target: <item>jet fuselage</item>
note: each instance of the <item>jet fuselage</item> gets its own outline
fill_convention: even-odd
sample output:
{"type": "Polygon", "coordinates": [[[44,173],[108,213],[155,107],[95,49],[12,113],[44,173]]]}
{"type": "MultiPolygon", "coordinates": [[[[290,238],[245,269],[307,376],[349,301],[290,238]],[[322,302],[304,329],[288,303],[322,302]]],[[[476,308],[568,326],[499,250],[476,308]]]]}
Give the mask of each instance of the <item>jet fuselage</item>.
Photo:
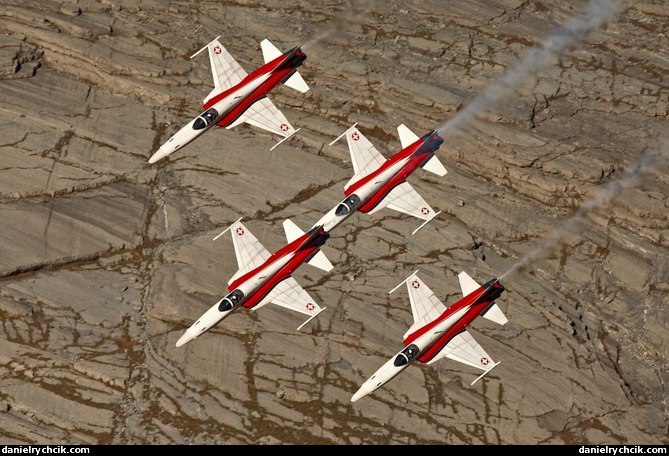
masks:
{"type": "Polygon", "coordinates": [[[394,188],[404,182],[409,175],[429,161],[443,142],[443,140],[436,131],[432,131],[415,142],[397,153],[387,160],[376,170],[348,186],[345,192],[346,198],[321,218],[315,226],[321,225],[328,232],[340,224],[354,212],[359,211],[365,213],[372,211],[394,188]]]}
{"type": "Polygon", "coordinates": [[[184,147],[215,125],[226,128],[233,123],[253,104],[266,96],[269,91],[292,76],[306,58],[300,48],[294,48],[250,73],[238,84],[208,99],[204,105],[204,111],[194,119],[178,131],[152,155],[148,163],[154,163],[184,147]]]}
{"type": "MultiPolygon", "coordinates": [[[[433,359],[454,337],[463,331],[477,317],[491,307],[504,290],[503,285],[497,279],[493,279],[475,291],[466,296],[445,310],[439,317],[408,335],[404,341],[405,347],[376,371],[360,388],[353,397],[351,401],[356,401],[374,391],[392,379],[414,361],[426,363],[433,359]]],[[[413,281],[411,286],[420,286],[419,281],[413,281]]]]}
{"type": "MultiPolygon", "coordinates": [[[[241,307],[251,308],[257,305],[282,281],[288,278],[298,267],[312,258],[325,243],[329,236],[321,227],[316,227],[285,246],[272,255],[260,266],[242,275],[230,283],[228,287],[230,293],[216,303],[195,322],[177,342],[178,347],[196,338],[233,312],[241,307]]],[[[239,231],[236,235],[244,235],[243,231],[239,231]]]]}

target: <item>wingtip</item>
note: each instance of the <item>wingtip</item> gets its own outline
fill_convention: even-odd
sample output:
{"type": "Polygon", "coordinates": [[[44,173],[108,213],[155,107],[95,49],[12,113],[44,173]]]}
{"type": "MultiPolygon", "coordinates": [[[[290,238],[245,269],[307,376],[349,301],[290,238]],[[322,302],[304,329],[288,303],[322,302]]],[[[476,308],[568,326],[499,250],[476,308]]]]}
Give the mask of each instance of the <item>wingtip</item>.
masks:
{"type": "Polygon", "coordinates": [[[436,211],[432,216],[432,217],[424,221],[418,228],[414,229],[411,233],[411,235],[414,235],[423,228],[430,222],[436,218],[436,217],[442,213],[442,211],[436,211]]]}

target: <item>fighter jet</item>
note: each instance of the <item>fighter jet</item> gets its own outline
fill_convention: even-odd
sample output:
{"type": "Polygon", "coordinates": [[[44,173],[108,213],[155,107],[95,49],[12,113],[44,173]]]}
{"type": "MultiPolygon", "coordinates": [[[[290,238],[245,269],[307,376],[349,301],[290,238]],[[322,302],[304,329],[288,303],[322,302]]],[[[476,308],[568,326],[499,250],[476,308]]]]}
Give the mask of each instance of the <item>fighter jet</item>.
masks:
{"type": "Polygon", "coordinates": [[[334,267],[320,249],[329,236],[321,227],[313,228],[306,233],[289,220],[285,220],[283,224],[288,244],[273,254],[269,253],[242,223],[239,219],[213,239],[216,240],[227,231],[231,233],[239,270],[228,282],[229,293],[209,309],[188,329],[175,344],[179,347],[201,335],[221,320],[240,308],[259,308],[270,303],[310,316],[308,320],[298,327],[298,331],[325,309],[320,307],[313,299],[290,275],[304,262],[329,272],[334,267]]]}
{"type": "Polygon", "coordinates": [[[411,233],[414,234],[440,213],[433,210],[405,179],[419,167],[443,177],[447,171],[434,153],[444,141],[437,131],[430,132],[420,138],[403,124],[398,127],[402,149],[387,160],[379,152],[360,132],[356,127],[357,123],[330,143],[331,146],[344,136],[346,137],[355,173],[345,187],[345,198],[318,222],[328,232],[338,225],[355,211],[372,214],[385,207],[414,216],[425,221],[411,233]]]}
{"type": "Polygon", "coordinates": [[[297,132],[284,116],[265,95],[280,82],[303,93],[310,90],[297,69],[307,57],[298,46],[283,53],[266,39],[260,42],[265,64],[248,75],[243,69],[220,43],[217,38],[191,56],[191,60],[207,48],[215,87],[204,100],[204,111],[175,134],[151,156],[148,163],[154,163],[182,148],[215,125],[229,129],[244,122],[280,135],[284,138],[272,148],[276,147],[297,132]]]}
{"type": "Polygon", "coordinates": [[[483,374],[473,381],[472,385],[498,365],[473,338],[466,328],[478,315],[503,326],[508,320],[494,301],[498,298],[505,289],[498,279],[494,279],[481,286],[463,271],[458,275],[464,298],[447,308],[441,302],[417,275],[417,270],[389,293],[392,293],[405,282],[409,293],[414,323],[404,335],[404,348],[380,368],[360,388],[350,400],[354,402],[376,390],[405,369],[414,361],[431,364],[445,357],[484,370],[483,374]]]}

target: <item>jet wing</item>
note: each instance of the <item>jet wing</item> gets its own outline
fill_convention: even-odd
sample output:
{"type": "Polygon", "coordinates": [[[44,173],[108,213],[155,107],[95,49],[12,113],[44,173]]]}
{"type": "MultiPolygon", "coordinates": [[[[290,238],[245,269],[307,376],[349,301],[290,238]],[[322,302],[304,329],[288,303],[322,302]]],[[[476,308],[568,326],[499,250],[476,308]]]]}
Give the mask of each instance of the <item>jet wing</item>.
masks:
{"type": "Polygon", "coordinates": [[[234,122],[226,128],[230,129],[244,122],[279,135],[286,139],[291,136],[297,131],[290,123],[285,116],[269,99],[265,97],[259,100],[252,105],[234,122]]]}
{"type": "Polygon", "coordinates": [[[265,263],[271,254],[241,222],[238,221],[231,225],[230,230],[232,237],[234,249],[239,269],[237,273],[229,280],[228,285],[241,276],[265,263]]]}
{"type": "Polygon", "coordinates": [[[325,309],[325,307],[321,308],[307,292],[298,284],[294,278],[290,277],[276,285],[273,289],[256,307],[256,309],[270,303],[310,316],[310,318],[298,328],[299,331],[305,324],[325,309]]]}
{"type": "Polygon", "coordinates": [[[381,209],[386,207],[412,216],[427,221],[432,220],[437,214],[425,200],[416,191],[408,182],[404,182],[396,187],[369,213],[374,213],[381,209]]]}
{"type": "MultiPolygon", "coordinates": [[[[248,74],[232,56],[221,44],[217,38],[208,44],[206,48],[208,51],[213,80],[215,88],[204,100],[204,105],[212,97],[240,83],[248,74]]],[[[199,54],[204,48],[190,57],[192,58],[199,54]]]]}
{"type": "Polygon", "coordinates": [[[363,136],[354,125],[345,132],[354,170],[354,175],[346,185],[345,189],[355,182],[378,169],[386,160],[383,156],[373,145],[367,138],[363,136]]]}
{"type": "Polygon", "coordinates": [[[465,330],[454,337],[428,364],[431,364],[445,357],[468,365],[484,371],[490,371],[496,364],[493,360],[487,353],[478,343],[469,332],[465,330]]]}
{"type": "Polygon", "coordinates": [[[425,283],[414,272],[406,281],[407,288],[410,300],[414,323],[404,335],[405,340],[411,333],[438,318],[446,309],[446,308],[425,283]]]}

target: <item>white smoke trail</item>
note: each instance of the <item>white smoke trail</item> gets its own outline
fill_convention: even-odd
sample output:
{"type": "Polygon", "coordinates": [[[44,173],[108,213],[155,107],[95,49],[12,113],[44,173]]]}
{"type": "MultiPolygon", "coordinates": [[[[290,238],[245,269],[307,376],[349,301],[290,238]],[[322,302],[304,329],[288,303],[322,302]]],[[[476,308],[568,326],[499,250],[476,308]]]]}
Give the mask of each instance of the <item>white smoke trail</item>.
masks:
{"type": "Polygon", "coordinates": [[[605,23],[615,18],[623,0],[591,0],[583,12],[573,17],[565,24],[556,30],[546,38],[542,46],[533,48],[520,62],[489,86],[471,102],[440,127],[438,131],[442,136],[449,131],[470,121],[481,111],[495,106],[501,99],[510,94],[524,81],[533,76],[550,64],[555,57],[560,55],[571,46],[584,38],[588,33],[599,28],[605,23]]]}
{"type": "Polygon", "coordinates": [[[360,22],[360,18],[367,18],[369,11],[373,10],[376,4],[377,0],[370,0],[364,1],[356,0],[352,0],[348,5],[344,5],[342,10],[334,14],[332,18],[323,25],[319,25],[321,31],[305,42],[301,47],[305,50],[319,43],[331,35],[336,32],[343,35],[351,23],[360,22]]]}
{"type": "Polygon", "coordinates": [[[306,50],[312,46],[320,42],[329,36],[337,30],[337,25],[333,22],[328,24],[325,29],[318,34],[307,41],[302,45],[302,49],[306,50]]]}
{"type": "Polygon", "coordinates": [[[624,190],[639,185],[643,175],[652,169],[662,160],[669,159],[669,139],[665,139],[657,149],[653,149],[645,153],[640,160],[627,170],[620,178],[610,182],[596,191],[594,195],[585,201],[576,212],[536,246],[526,254],[510,269],[500,276],[500,280],[517,271],[521,270],[548,253],[568,235],[574,232],[579,226],[586,216],[595,210],[606,206],[624,190]]]}

